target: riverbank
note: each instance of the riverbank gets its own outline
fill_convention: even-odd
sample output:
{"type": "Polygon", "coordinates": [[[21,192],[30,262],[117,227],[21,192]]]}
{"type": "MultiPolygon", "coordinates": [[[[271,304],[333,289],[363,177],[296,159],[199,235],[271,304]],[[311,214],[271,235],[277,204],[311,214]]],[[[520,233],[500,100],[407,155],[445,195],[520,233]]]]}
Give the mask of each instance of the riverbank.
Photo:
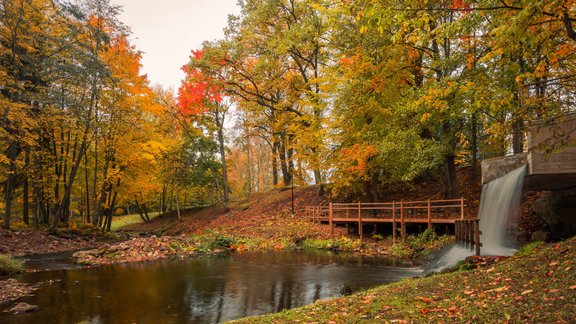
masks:
{"type": "Polygon", "coordinates": [[[576,237],[557,244],[532,244],[512,257],[504,259],[497,263],[470,271],[459,271],[417,279],[409,279],[383,286],[350,296],[318,301],[311,305],[261,317],[241,319],[234,323],[263,323],[312,322],[335,323],[358,322],[456,322],[522,322],[571,323],[576,320],[574,309],[576,299],[576,237]]]}
{"type": "Polygon", "coordinates": [[[9,255],[13,257],[17,257],[35,254],[47,254],[90,249],[95,248],[107,242],[113,242],[119,240],[96,230],[95,231],[88,229],[84,232],[77,230],[72,230],[66,229],[55,235],[49,234],[43,229],[26,228],[19,230],[10,230],[0,229],[0,254],[9,255]]]}
{"type": "Polygon", "coordinates": [[[258,251],[308,249],[340,251],[366,255],[383,255],[404,258],[414,258],[425,255],[454,241],[451,236],[438,236],[432,231],[427,231],[421,234],[408,236],[406,243],[398,242],[394,245],[390,238],[374,239],[370,241],[363,241],[343,236],[336,238],[329,238],[321,236],[304,236],[300,239],[293,239],[281,236],[276,238],[252,237],[239,236],[212,231],[201,235],[155,236],[136,238],[116,244],[107,244],[96,249],[80,251],[73,254],[76,263],[84,265],[100,265],[129,262],[136,262],[154,260],[177,256],[187,256],[201,254],[211,254],[230,253],[248,251],[258,251]]]}

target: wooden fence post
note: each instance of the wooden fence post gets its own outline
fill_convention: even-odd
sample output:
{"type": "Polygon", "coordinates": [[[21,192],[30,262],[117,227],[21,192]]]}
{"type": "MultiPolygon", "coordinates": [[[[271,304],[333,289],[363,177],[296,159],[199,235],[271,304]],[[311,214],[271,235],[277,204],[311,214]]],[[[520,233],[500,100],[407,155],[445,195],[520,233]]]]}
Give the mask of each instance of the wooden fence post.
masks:
{"type": "Polygon", "coordinates": [[[360,239],[361,241],[363,238],[363,229],[362,225],[361,210],[361,203],[359,200],[358,205],[358,228],[360,239]]]}
{"type": "Polygon", "coordinates": [[[457,221],[455,221],[454,227],[455,241],[458,242],[459,242],[459,222],[457,221]]]}
{"type": "Polygon", "coordinates": [[[396,219],[396,215],[395,211],[396,209],[395,205],[395,201],[393,201],[392,206],[392,217],[393,221],[392,225],[393,231],[393,244],[396,244],[397,228],[396,219]]]}
{"type": "Polygon", "coordinates": [[[461,202],[460,200],[461,206],[461,218],[463,221],[464,217],[464,199],[465,198],[461,197],[461,202]]]}
{"type": "Polygon", "coordinates": [[[431,203],[430,199],[428,199],[427,204],[427,212],[428,224],[428,228],[429,230],[432,229],[431,216],[431,203]]]}
{"type": "Polygon", "coordinates": [[[401,201],[400,203],[400,207],[401,225],[401,237],[403,242],[407,241],[406,240],[406,231],[405,227],[404,216],[403,201],[401,201]]]}
{"type": "Polygon", "coordinates": [[[480,234],[479,219],[476,219],[474,223],[475,241],[475,252],[476,256],[480,256],[480,249],[481,245],[480,240],[480,234]]]}
{"type": "Polygon", "coordinates": [[[331,236],[334,236],[334,231],[333,214],[333,204],[331,201],[329,204],[329,224],[331,232],[331,236]]]}

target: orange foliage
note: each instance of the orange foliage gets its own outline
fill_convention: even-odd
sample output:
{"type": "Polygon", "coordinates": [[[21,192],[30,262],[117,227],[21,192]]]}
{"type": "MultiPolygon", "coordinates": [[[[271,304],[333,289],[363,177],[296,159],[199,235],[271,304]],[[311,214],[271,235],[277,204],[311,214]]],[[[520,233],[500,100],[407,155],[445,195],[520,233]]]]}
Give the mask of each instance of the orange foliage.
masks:
{"type": "Polygon", "coordinates": [[[178,107],[181,113],[187,116],[198,116],[208,111],[211,105],[219,104],[222,101],[221,88],[208,76],[203,72],[201,68],[191,66],[194,62],[200,62],[203,58],[204,50],[192,51],[192,64],[183,66],[182,69],[186,74],[186,78],[182,82],[178,92],[178,107]]]}
{"type": "Polygon", "coordinates": [[[352,147],[344,148],[339,152],[342,157],[346,165],[345,171],[357,174],[363,174],[368,170],[367,166],[368,160],[376,156],[377,152],[376,148],[372,145],[368,144],[354,144],[352,147]]]}

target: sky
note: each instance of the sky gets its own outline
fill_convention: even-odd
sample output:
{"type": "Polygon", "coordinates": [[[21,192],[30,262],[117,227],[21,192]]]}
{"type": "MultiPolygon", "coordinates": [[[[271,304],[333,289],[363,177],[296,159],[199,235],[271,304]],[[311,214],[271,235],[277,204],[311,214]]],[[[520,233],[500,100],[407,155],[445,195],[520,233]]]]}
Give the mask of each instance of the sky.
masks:
{"type": "Polygon", "coordinates": [[[131,43],[139,50],[143,52],[142,62],[143,66],[142,73],[147,75],[152,85],[159,84],[166,88],[172,87],[176,91],[184,75],[180,68],[188,62],[191,50],[200,48],[203,41],[212,41],[223,37],[223,29],[227,24],[228,14],[239,14],[240,10],[235,0],[111,0],[111,4],[123,6],[123,11],[119,18],[125,24],[132,29],[131,43]]]}

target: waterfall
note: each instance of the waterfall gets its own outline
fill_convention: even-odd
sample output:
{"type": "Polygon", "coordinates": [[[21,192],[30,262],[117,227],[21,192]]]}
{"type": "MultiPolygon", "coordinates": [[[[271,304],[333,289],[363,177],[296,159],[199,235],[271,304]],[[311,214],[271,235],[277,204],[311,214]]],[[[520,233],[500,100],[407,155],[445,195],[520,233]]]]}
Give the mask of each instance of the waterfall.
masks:
{"type": "MultiPolygon", "coordinates": [[[[484,185],[482,192],[479,213],[482,246],[481,251],[482,255],[512,255],[515,251],[510,245],[507,239],[507,235],[510,223],[514,223],[521,203],[523,183],[526,172],[527,166],[523,166],[511,172],[484,185]]],[[[436,253],[435,256],[429,264],[423,268],[423,275],[444,270],[453,266],[459,261],[474,254],[470,247],[457,244],[453,244],[436,253]]]]}
{"type": "Polygon", "coordinates": [[[509,247],[507,240],[507,234],[510,223],[514,223],[520,206],[522,195],[522,189],[526,172],[527,166],[523,166],[511,172],[484,185],[482,192],[479,213],[481,236],[481,241],[483,245],[481,250],[483,255],[510,255],[514,253],[515,249],[509,247]]]}

